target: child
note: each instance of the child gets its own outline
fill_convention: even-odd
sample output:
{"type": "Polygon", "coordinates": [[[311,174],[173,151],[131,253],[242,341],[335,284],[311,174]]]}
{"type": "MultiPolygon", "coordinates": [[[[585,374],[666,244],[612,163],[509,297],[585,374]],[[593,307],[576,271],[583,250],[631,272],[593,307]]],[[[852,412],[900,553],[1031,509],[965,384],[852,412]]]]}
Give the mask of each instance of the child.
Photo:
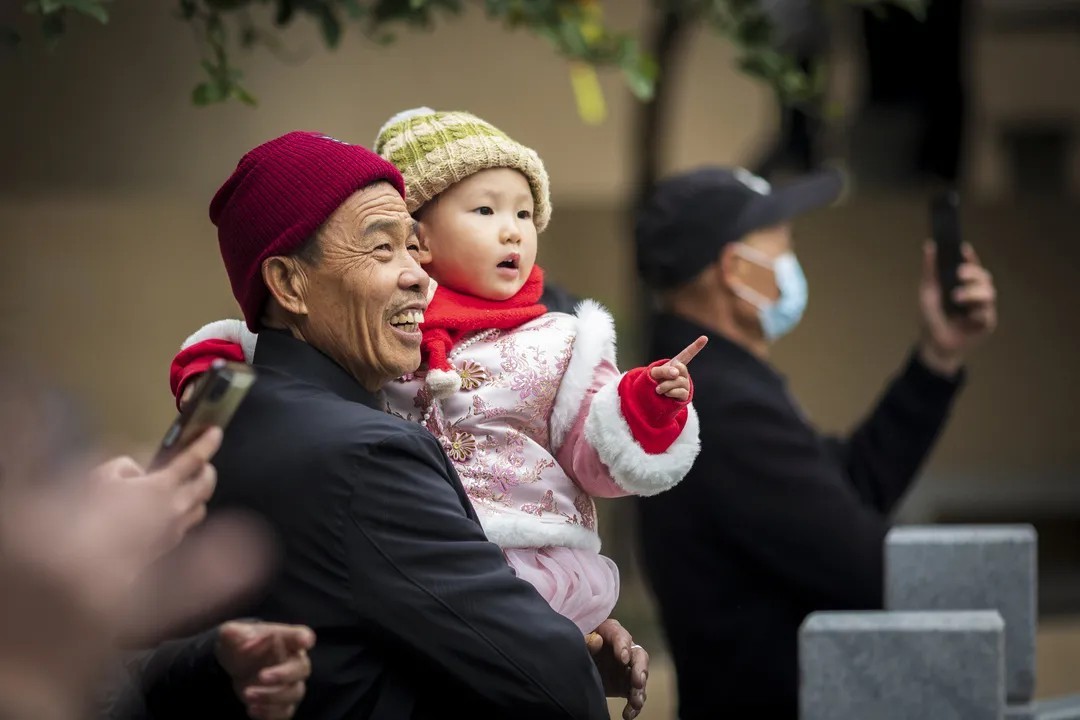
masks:
{"type": "MultiPolygon", "coordinates": [[[[676,358],[620,374],[616,366],[614,325],[609,314],[593,301],[582,302],[575,315],[549,312],[540,302],[544,275],[536,264],[537,236],[547,226],[551,212],[548,177],[538,155],[474,115],[421,108],[396,115],[381,128],[374,149],[399,167],[405,179],[407,206],[418,222],[422,264],[438,284],[422,317],[396,319],[422,324],[421,369],[382,388],[386,411],[425,426],[442,444],[454,464],[489,539],[500,546],[517,575],[533,584],[555,609],[588,633],[608,617],[618,598],[619,574],[614,562],[601,555],[593,497],[657,494],[677,484],[691,467],[699,449],[697,417],[690,403],[692,387],[685,364],[705,345],[702,337],[676,358]]],[[[235,320],[210,324],[187,340],[172,369],[172,388],[179,398],[185,382],[220,356],[251,361],[256,338],[235,320]]]]}

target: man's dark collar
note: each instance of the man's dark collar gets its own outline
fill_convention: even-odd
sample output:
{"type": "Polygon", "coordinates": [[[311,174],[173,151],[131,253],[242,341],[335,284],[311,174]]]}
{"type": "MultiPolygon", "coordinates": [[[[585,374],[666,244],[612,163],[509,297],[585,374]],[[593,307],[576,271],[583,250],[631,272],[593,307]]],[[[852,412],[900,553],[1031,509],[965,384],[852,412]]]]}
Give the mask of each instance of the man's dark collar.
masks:
{"type": "Polygon", "coordinates": [[[347,400],[363,404],[378,410],[379,404],[374,395],[366,389],[339,364],[310,344],[295,338],[287,331],[263,328],[259,334],[253,364],[257,367],[262,366],[279,371],[305,382],[321,387],[347,400]]]}

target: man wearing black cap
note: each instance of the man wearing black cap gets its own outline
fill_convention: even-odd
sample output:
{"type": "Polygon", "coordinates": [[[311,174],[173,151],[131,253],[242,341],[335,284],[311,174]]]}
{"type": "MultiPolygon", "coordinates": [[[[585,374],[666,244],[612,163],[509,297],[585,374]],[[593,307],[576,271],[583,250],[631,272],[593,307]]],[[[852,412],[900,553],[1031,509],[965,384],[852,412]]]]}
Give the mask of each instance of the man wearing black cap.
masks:
{"type": "Polygon", "coordinates": [[[724,717],[797,717],[797,629],[806,615],[815,610],[880,608],[883,601],[882,549],[891,511],[904,494],[937,438],[961,382],[964,357],[997,325],[993,282],[968,245],[955,297],[967,313],[953,320],[943,314],[931,243],[924,250],[924,271],[919,296],[924,333],[908,360],[866,420],[847,438],[825,438],[808,425],[768,358],[770,345],[798,324],[806,304],[808,285],[792,249],[791,220],[837,200],[843,186],[839,175],[826,170],[778,188],[742,169],[704,168],[662,181],[639,213],[636,232],[638,270],[664,306],[654,318],[651,356],[670,357],[703,333],[710,338],[695,365],[696,404],[701,422],[702,452],[687,478],[673,490],[638,502],[643,561],[659,607],[678,674],[679,720],[724,717]]]}

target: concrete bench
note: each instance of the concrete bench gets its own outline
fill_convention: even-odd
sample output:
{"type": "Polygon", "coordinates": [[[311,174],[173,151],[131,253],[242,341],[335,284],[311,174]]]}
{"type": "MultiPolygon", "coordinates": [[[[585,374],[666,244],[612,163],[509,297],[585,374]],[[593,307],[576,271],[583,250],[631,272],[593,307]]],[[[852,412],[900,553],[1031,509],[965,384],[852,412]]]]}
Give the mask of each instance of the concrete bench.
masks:
{"type": "Polygon", "coordinates": [[[800,694],[800,720],[852,720],[858,718],[884,720],[1001,720],[1004,716],[1004,623],[998,611],[907,612],[820,612],[809,615],[799,632],[800,694]]]}

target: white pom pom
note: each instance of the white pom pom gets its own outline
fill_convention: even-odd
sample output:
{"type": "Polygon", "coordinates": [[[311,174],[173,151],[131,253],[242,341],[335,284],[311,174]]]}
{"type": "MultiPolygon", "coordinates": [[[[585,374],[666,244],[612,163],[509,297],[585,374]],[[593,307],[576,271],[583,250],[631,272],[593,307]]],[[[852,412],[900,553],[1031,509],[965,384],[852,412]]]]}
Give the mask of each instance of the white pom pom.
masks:
{"type": "Polygon", "coordinates": [[[378,146],[378,141],[383,135],[388,128],[392,126],[414,117],[419,117],[434,114],[436,111],[430,107],[423,106],[402,111],[396,114],[386,121],[378,131],[375,142],[375,146],[378,146]]]}
{"type": "Polygon", "coordinates": [[[456,393],[461,387],[461,377],[456,371],[428,370],[425,381],[426,386],[435,399],[444,399],[449,397],[456,393]]]}
{"type": "Polygon", "coordinates": [[[182,350],[200,342],[214,339],[235,343],[241,345],[245,359],[248,364],[252,363],[258,336],[250,331],[243,320],[233,319],[226,319],[209,323],[185,339],[181,346],[182,350]]]}

